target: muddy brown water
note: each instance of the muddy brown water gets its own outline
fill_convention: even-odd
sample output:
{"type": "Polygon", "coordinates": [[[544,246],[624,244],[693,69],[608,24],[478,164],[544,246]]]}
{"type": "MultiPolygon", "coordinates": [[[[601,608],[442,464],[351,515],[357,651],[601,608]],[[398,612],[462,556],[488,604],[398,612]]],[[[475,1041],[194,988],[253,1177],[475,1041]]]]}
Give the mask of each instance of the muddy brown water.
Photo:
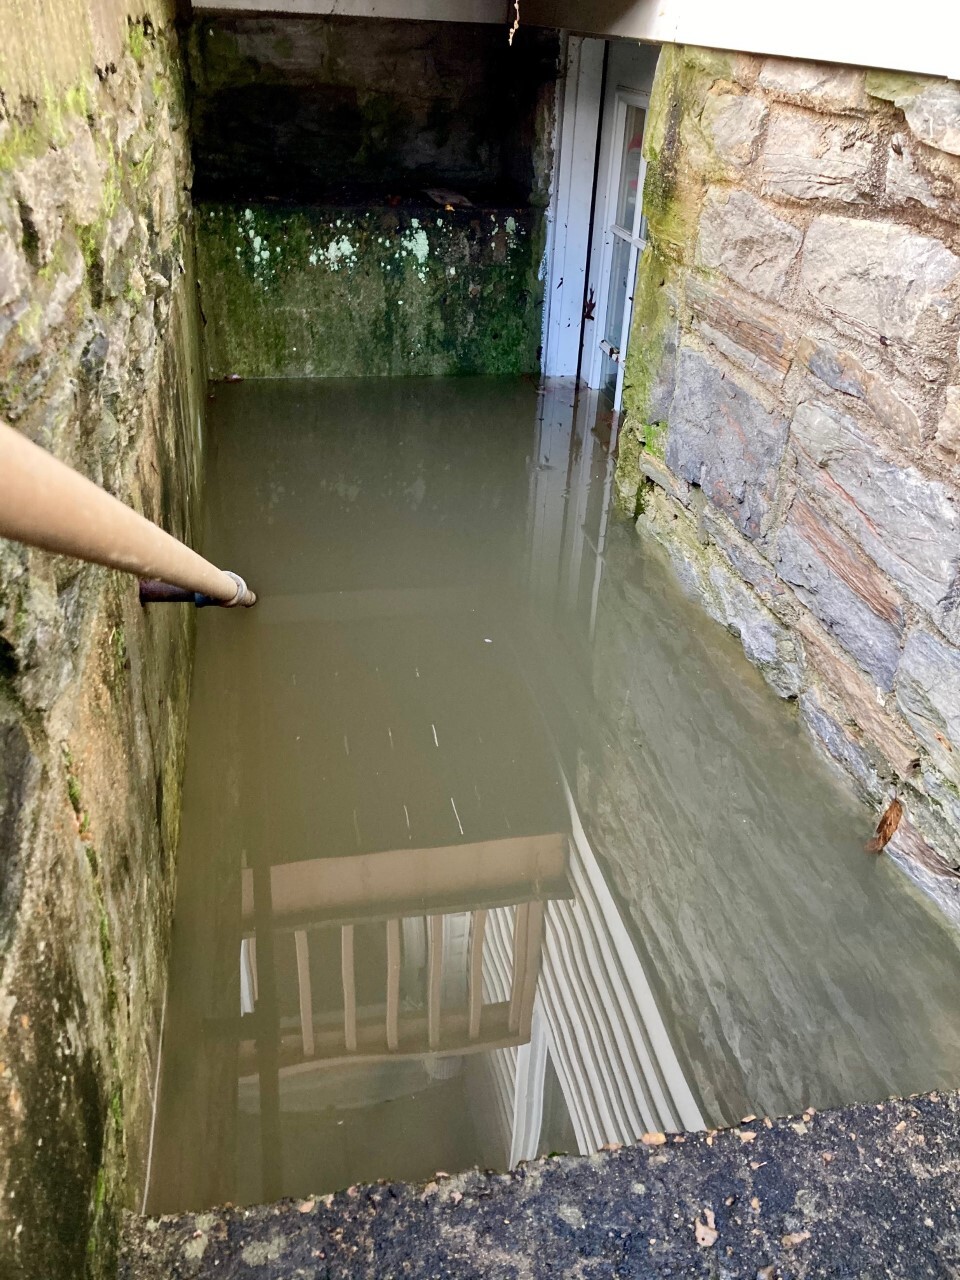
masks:
{"type": "Polygon", "coordinates": [[[146,1207],[157,1213],[331,1191],[366,1179],[420,1179],[477,1165],[499,1169],[546,1151],[588,1151],[650,1131],[702,1126],[960,1084],[960,956],[955,935],[888,861],[862,852],[873,821],[807,739],[793,707],[780,701],[745,660],[738,643],[685,598],[663,553],[611,513],[611,467],[594,401],[561,384],[471,380],[253,383],[218,387],[211,404],[206,553],[245,575],[261,599],[254,611],[200,613],[170,978],[146,1207]]]}

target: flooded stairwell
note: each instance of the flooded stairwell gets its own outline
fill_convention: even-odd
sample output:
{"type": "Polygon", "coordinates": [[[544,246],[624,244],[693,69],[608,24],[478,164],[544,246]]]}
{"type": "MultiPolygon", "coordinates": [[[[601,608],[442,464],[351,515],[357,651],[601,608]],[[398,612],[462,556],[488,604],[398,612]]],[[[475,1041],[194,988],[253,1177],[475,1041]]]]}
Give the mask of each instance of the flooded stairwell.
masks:
{"type": "Polygon", "coordinates": [[[594,8],[526,2],[515,32],[481,0],[465,14],[304,0],[297,14],[203,0],[0,0],[0,418],[256,589],[251,611],[139,602],[135,578],[0,542],[0,1276],[18,1280],[584,1274],[951,1275],[957,1266],[960,856],[958,601],[958,87],[937,72],[841,64],[822,23],[823,63],[787,58],[757,29],[742,53],[671,43],[677,32],[605,28],[594,8]],[[885,811],[891,839],[864,852],[885,811]]]}

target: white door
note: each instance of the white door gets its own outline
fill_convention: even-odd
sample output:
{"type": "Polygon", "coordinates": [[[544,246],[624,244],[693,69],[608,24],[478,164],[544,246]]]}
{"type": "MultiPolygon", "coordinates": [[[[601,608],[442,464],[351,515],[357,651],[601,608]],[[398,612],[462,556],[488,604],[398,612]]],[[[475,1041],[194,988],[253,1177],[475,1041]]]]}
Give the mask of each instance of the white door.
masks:
{"type": "Polygon", "coordinates": [[[548,242],[543,334],[543,373],[549,377],[578,377],[591,388],[606,390],[619,410],[623,381],[623,363],[630,326],[636,266],[646,233],[641,211],[644,174],[641,146],[659,47],[630,41],[603,41],[570,36],[567,43],[563,79],[558,95],[558,134],[548,222],[548,242]]]}
{"type": "Polygon", "coordinates": [[[645,223],[642,211],[642,195],[645,172],[642,147],[651,83],[658,50],[653,47],[624,42],[610,44],[602,118],[595,210],[586,308],[584,318],[582,375],[588,386],[605,391],[618,411],[622,400],[624,364],[628,343],[638,259],[645,242],[645,223]]]}

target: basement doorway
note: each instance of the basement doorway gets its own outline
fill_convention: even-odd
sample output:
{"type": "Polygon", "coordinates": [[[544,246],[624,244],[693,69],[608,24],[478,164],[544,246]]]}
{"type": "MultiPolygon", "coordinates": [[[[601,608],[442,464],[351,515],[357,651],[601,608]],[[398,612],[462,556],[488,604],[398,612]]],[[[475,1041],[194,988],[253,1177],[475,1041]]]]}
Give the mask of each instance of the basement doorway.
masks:
{"type": "Polygon", "coordinates": [[[645,168],[642,152],[651,89],[659,48],[634,42],[570,37],[566,49],[565,75],[561,84],[552,209],[552,241],[544,313],[544,374],[553,377],[574,377],[607,396],[616,412],[620,411],[638,260],[645,243],[646,226],[641,203],[645,168]]]}

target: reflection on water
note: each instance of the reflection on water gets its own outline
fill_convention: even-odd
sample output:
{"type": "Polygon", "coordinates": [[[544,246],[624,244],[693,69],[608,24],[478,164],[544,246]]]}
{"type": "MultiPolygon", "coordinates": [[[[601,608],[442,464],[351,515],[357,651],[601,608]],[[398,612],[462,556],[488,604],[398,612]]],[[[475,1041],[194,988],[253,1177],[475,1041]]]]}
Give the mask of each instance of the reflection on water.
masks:
{"type": "Polygon", "coordinates": [[[201,614],[161,1085],[147,1204],[158,1212],[332,1190],[362,1180],[423,1177],[476,1165],[502,1168],[549,1150],[588,1151],[642,1134],[958,1083],[960,954],[950,933],[886,863],[861,853],[871,817],[854,805],[730,638],[682,597],[660,555],[609,514],[611,471],[594,402],[557,383],[539,391],[524,381],[255,383],[216,390],[207,551],[249,576],[262,601],[250,614],[201,614]]]}

